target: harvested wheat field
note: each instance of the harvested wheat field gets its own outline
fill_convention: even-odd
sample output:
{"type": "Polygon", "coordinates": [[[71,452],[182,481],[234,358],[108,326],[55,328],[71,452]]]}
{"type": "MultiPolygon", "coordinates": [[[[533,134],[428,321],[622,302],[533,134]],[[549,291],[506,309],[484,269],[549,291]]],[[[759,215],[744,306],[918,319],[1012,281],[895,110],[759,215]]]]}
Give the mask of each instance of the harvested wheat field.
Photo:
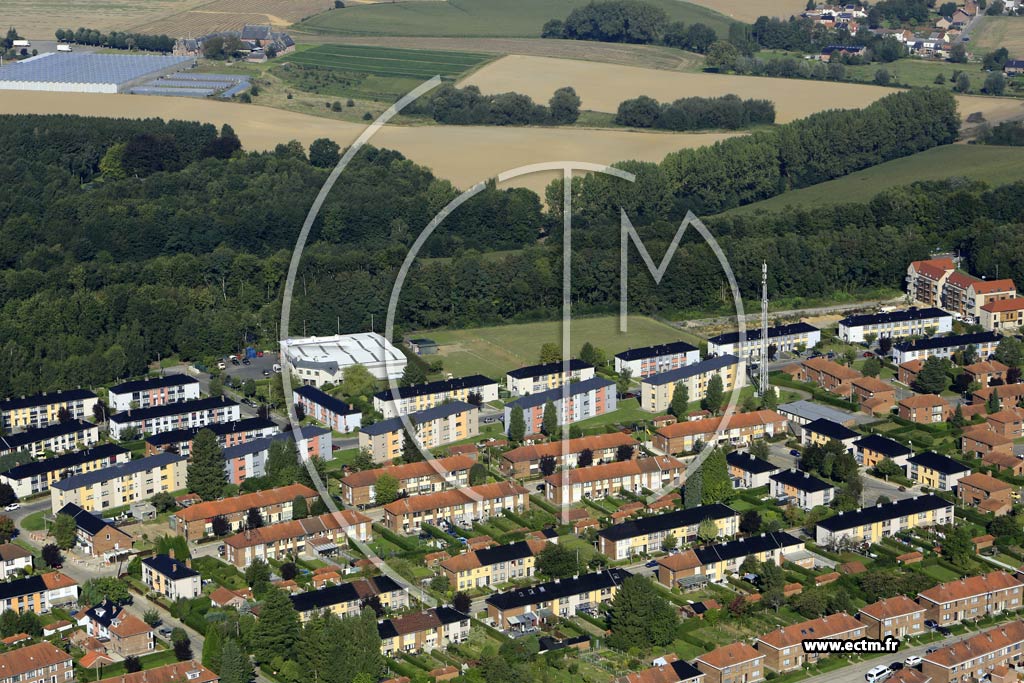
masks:
{"type": "Polygon", "coordinates": [[[806,8],[806,2],[799,0],[684,0],[692,3],[718,12],[736,20],[751,24],[760,16],[787,18],[791,16],[799,16],[806,8]]]}
{"type": "Polygon", "coordinates": [[[863,107],[894,90],[868,85],[702,73],[675,73],[657,70],[572,60],[511,55],[490,63],[461,81],[459,85],[476,85],[485,93],[514,91],[529,95],[537,101],[546,102],[556,88],[567,86],[574,87],[582,100],[582,108],[596,111],[615,112],[621,101],[645,94],[663,102],[689,96],[720,96],[732,93],[744,98],[770,99],[775,103],[778,123],[785,123],[825,109],[863,107]]]}
{"type": "MultiPolygon", "coordinates": [[[[697,70],[703,67],[704,59],[702,55],[661,46],[534,38],[468,38],[422,37],[369,37],[318,35],[311,42],[333,44],[364,45],[382,47],[544,57],[600,62],[674,71],[697,70]]],[[[292,33],[302,43],[300,34],[292,33]]]]}
{"type": "MultiPolygon", "coordinates": [[[[516,128],[440,126],[387,126],[374,137],[373,144],[398,150],[416,162],[431,167],[438,176],[451,180],[459,188],[466,188],[501,171],[526,164],[560,160],[611,163],[626,159],[659,161],[670,152],[681,148],[705,146],[730,136],[725,134],[654,133],[574,128],[516,128]]],[[[0,99],[0,114],[72,114],[91,116],[196,120],[220,125],[230,123],[248,150],[268,150],[281,143],[295,138],[307,146],[315,139],[327,136],[342,145],[350,144],[365,127],[360,125],[254,105],[150,96],[26,92],[0,99]]],[[[518,179],[514,184],[541,192],[555,174],[539,174],[518,179]]]]}
{"type": "Polygon", "coordinates": [[[246,24],[270,24],[280,29],[333,7],[333,0],[214,0],[162,18],[134,26],[133,30],[144,33],[165,34],[175,37],[196,36],[218,31],[237,30],[246,24]]]}
{"type": "Polygon", "coordinates": [[[966,120],[971,113],[981,113],[984,118],[984,123],[997,124],[1004,121],[1024,119],[1024,101],[1016,98],[1003,98],[968,95],[956,95],[959,111],[963,120],[963,127],[968,128],[976,124],[970,124],[966,120]]]}
{"type": "Polygon", "coordinates": [[[154,21],[201,5],[209,0],[3,0],[0,4],[0,17],[5,31],[9,25],[16,27],[20,34],[31,40],[53,40],[55,31],[60,28],[73,30],[84,26],[102,31],[125,30],[131,26],[154,21]]]}

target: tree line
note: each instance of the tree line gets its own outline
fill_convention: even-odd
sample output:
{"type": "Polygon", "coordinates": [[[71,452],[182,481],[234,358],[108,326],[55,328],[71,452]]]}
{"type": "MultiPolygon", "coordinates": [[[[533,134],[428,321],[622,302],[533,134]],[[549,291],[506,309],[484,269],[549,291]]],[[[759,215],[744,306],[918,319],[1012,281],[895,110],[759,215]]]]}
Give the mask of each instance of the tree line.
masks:
{"type": "Polygon", "coordinates": [[[484,95],[477,86],[458,88],[451,84],[445,84],[431,95],[411,105],[407,113],[427,115],[440,123],[451,125],[561,125],[574,123],[578,119],[580,111],[580,99],[572,87],[564,87],[556,90],[546,107],[535,103],[529,96],[514,92],[484,95]]]}
{"type": "Polygon", "coordinates": [[[58,29],[55,33],[56,39],[60,42],[66,42],[117,49],[139,50],[168,53],[174,49],[175,39],[163,34],[159,35],[113,31],[109,33],[104,33],[98,30],[80,27],[76,30],[66,29],[58,29]]]}
{"type": "Polygon", "coordinates": [[[740,129],[755,125],[772,124],[775,120],[775,106],[770,100],[752,99],[744,100],[732,94],[719,97],[692,97],[682,98],[670,103],[660,103],[655,99],[644,96],[624,101],[619,105],[615,120],[618,124],[627,126],[682,131],[706,129],[740,129]]]}

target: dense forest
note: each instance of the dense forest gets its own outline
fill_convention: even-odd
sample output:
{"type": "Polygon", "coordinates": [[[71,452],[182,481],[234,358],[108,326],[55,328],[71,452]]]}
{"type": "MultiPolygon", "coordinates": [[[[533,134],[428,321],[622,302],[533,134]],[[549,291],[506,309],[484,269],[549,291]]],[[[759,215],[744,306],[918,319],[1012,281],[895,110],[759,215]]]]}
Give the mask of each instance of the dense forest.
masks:
{"type": "MultiPolygon", "coordinates": [[[[244,153],[229,129],[180,122],[122,121],[68,117],[9,116],[0,118],[0,146],[8,152],[0,169],[0,319],[0,396],[97,383],[140,373],[157,355],[200,358],[222,354],[249,340],[269,347],[277,337],[281,289],[299,225],[328,171],[309,162],[305,149],[293,142],[268,153],[244,153]],[[155,142],[166,155],[161,162],[148,151],[155,142]]],[[[951,135],[942,99],[915,91],[886,98],[863,121],[847,111],[778,127],[776,135],[757,135],[725,145],[671,155],[663,164],[621,163],[639,176],[635,186],[597,176],[574,180],[573,302],[578,314],[614,311],[618,304],[619,205],[625,207],[656,259],[665,250],[687,208],[699,212],[727,252],[746,297],[757,296],[760,259],[769,260],[773,297],[817,297],[899,284],[907,262],[939,246],[961,249],[976,273],[1024,278],[1023,183],[995,190],[961,180],[891,189],[868,203],[749,216],[711,216],[717,211],[939,144],[951,135]]],[[[448,218],[426,245],[403,290],[399,315],[402,330],[444,325],[461,326],[549,318],[559,310],[561,293],[558,200],[548,212],[533,191],[489,187],[448,218]]],[[[366,149],[357,156],[329,198],[306,251],[296,288],[292,334],[360,330],[382,319],[396,272],[418,232],[459,190],[394,151],[366,149]]],[[[658,287],[633,252],[630,299],[634,311],[670,313],[728,307],[716,261],[691,233],[658,287]]],[[[548,191],[560,198],[557,182],[548,191]]]]}

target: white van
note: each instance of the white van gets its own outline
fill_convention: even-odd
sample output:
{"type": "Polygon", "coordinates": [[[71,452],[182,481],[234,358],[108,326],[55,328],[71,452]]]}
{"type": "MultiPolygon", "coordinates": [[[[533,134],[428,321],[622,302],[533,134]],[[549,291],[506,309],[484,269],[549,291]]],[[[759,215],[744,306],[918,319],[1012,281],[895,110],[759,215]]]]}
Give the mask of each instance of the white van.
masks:
{"type": "Polygon", "coordinates": [[[883,680],[889,676],[892,672],[886,665],[879,665],[869,670],[865,675],[865,679],[867,683],[876,683],[883,680]]]}

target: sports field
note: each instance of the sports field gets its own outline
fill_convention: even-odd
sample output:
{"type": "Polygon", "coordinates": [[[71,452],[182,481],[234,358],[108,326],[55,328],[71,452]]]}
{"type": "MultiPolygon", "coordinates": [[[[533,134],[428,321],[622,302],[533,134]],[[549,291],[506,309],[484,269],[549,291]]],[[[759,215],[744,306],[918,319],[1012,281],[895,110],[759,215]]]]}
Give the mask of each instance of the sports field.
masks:
{"type": "MultiPolygon", "coordinates": [[[[316,33],[362,35],[484,37],[539,37],[544,23],[551,19],[564,19],[572,9],[588,4],[588,0],[452,0],[441,2],[401,2],[349,7],[324,13],[299,24],[296,29],[316,33]]],[[[653,4],[662,8],[672,20],[684,21],[689,24],[700,22],[709,26],[721,36],[727,35],[731,20],[722,14],[698,5],[678,0],[648,0],[653,4]]]]}
{"type": "Polygon", "coordinates": [[[994,50],[1000,47],[1005,47],[1012,57],[1019,58],[1024,54],[1024,17],[1013,17],[1007,16],[991,17],[986,16],[978,18],[970,33],[971,41],[971,51],[981,55],[988,51],[994,50]]]}
{"type": "MultiPolygon", "coordinates": [[[[460,376],[471,374],[499,377],[509,370],[538,362],[538,355],[542,344],[549,342],[561,344],[562,324],[556,321],[456,330],[437,330],[419,331],[409,335],[430,337],[440,344],[439,355],[443,360],[445,371],[460,376]]],[[[648,317],[630,315],[627,334],[618,332],[618,316],[574,319],[571,325],[571,344],[575,354],[586,340],[604,350],[609,356],[630,348],[684,340],[696,345],[701,341],[693,335],[648,317]]]]}
{"type": "Polygon", "coordinates": [[[487,55],[462,52],[450,52],[400,49],[381,47],[346,45],[321,45],[286,57],[287,62],[308,66],[313,66],[357,73],[365,73],[383,76],[406,77],[424,80],[438,74],[444,77],[455,77],[491,58],[487,55]]]}
{"type": "Polygon", "coordinates": [[[953,177],[963,177],[984,181],[994,186],[1024,180],[1024,156],[1018,148],[959,144],[940,147],[908,157],[892,161],[830,181],[799,190],[792,191],[764,201],[731,210],[729,214],[749,214],[761,211],[778,211],[788,206],[810,208],[822,205],[864,201],[887,189],[921,180],[937,180],[953,177]]]}

